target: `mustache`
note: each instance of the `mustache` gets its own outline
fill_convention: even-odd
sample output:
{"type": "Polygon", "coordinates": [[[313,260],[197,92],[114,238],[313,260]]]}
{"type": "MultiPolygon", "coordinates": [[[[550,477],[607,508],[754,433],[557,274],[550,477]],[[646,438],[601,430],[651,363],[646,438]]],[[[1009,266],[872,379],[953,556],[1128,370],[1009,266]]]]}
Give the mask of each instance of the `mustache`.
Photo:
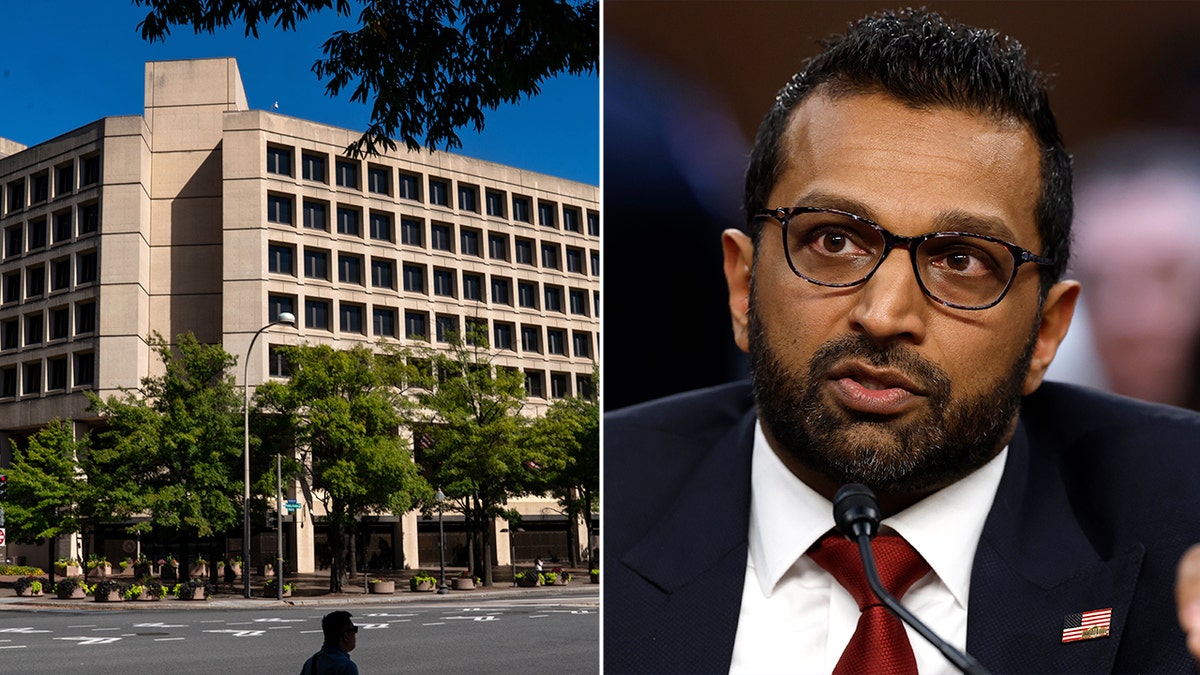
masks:
{"type": "Polygon", "coordinates": [[[858,360],[879,368],[886,368],[899,372],[929,392],[948,394],[951,386],[951,379],[943,369],[919,355],[916,351],[906,345],[893,343],[881,346],[862,334],[846,334],[830,340],[820,346],[810,359],[809,364],[810,381],[814,382],[826,379],[833,368],[847,361],[858,360]]]}

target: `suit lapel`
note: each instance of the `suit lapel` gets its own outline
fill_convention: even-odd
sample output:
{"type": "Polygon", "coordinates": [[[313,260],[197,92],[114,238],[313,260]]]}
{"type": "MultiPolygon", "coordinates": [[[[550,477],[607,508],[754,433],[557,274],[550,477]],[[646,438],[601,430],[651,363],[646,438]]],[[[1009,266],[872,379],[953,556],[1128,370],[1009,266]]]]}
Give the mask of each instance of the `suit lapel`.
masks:
{"type": "Polygon", "coordinates": [[[1055,465],[1058,452],[1041,442],[1036,455],[1030,451],[1030,441],[1022,424],[1011,441],[1005,474],[986,522],[974,561],[970,591],[967,648],[986,668],[995,672],[1112,672],[1145,549],[1139,543],[1105,560],[1100,558],[1078,525],[1055,465]],[[1069,614],[1113,608],[1108,637],[1066,643],[1062,641],[1063,622],[1069,614]]]}
{"type": "Polygon", "coordinates": [[[620,561],[661,593],[661,602],[653,605],[654,617],[641,617],[644,625],[652,626],[657,633],[646,638],[659,645],[672,645],[672,658],[668,661],[676,672],[727,672],[730,663],[742,596],[746,568],[750,497],[750,471],[755,413],[749,412],[716,443],[670,507],[647,534],[620,561]]]}

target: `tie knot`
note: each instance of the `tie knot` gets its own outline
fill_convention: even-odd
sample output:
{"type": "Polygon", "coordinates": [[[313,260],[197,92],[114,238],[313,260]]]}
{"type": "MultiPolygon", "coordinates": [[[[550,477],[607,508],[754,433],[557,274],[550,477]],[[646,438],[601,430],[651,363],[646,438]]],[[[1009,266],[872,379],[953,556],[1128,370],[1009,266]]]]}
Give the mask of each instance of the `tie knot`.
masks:
{"type": "MultiPolygon", "coordinates": [[[[858,545],[836,532],[826,536],[807,554],[819,565],[828,572],[853,596],[861,610],[880,603],[869,587],[858,550],[858,545]]],[[[886,589],[897,598],[901,598],[910,587],[930,570],[930,566],[906,540],[897,535],[878,535],[871,542],[881,581],[886,589]]]]}

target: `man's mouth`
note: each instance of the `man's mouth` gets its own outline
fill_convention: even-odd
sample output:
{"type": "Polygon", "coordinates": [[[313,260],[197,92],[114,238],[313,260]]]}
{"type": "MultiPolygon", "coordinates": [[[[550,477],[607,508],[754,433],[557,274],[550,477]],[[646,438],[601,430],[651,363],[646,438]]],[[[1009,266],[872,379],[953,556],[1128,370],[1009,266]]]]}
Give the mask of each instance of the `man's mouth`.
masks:
{"type": "Polygon", "coordinates": [[[866,414],[888,416],[901,414],[915,406],[926,394],[925,390],[912,379],[899,371],[875,368],[859,363],[850,363],[837,366],[830,371],[829,378],[833,395],[841,405],[849,410],[866,414]]]}

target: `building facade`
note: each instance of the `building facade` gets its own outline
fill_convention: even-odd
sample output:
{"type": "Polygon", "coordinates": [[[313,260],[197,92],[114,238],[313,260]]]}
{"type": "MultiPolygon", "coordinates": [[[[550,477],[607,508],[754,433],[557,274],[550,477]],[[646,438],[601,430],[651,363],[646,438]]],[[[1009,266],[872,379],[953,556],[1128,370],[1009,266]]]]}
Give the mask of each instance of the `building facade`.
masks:
{"type": "MultiPolygon", "coordinates": [[[[589,393],[599,346],[599,189],[592,186],[449,153],[404,150],[363,159],[344,156],[358,133],[249,107],[234,58],[146,63],[144,115],[108,117],[30,148],[0,138],[0,467],[11,461],[11,444],[56,418],[73,420],[80,435],[91,425],[84,390],[108,396],[162,370],[147,340],[154,331],[169,338],[190,331],[202,342],[220,343],[239,359],[238,382],[247,365],[249,386],[286,374],[274,348],[284,344],[373,345],[383,340],[405,345],[446,343],[448,333],[485,328],[501,365],[523,370],[533,414],[556,398],[589,393]],[[296,327],[274,326],[246,354],[255,333],[285,311],[296,315],[296,327]]],[[[422,563],[417,514],[375,518],[381,533],[391,527],[397,562],[413,567],[422,563]]],[[[287,525],[288,557],[299,572],[316,567],[311,513],[304,509],[287,525]]],[[[534,522],[555,517],[552,501],[533,499],[516,506],[534,522]]],[[[497,523],[500,564],[515,545],[497,523]]]]}

